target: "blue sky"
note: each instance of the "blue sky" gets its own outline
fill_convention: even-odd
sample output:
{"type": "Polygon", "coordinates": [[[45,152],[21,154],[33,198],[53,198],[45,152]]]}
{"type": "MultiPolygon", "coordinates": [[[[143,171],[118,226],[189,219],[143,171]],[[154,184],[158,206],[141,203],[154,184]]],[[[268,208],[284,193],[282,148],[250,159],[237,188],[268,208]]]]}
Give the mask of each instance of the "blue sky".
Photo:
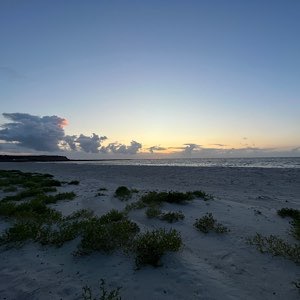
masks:
{"type": "MultiPolygon", "coordinates": [[[[184,151],[193,144],[192,155],[199,156],[203,153],[225,155],[232,148],[236,149],[239,156],[243,154],[257,156],[287,153],[300,146],[300,38],[300,2],[296,0],[268,1],[264,0],[256,1],[123,1],[31,1],[3,0],[0,4],[0,89],[1,113],[25,113],[35,116],[57,116],[68,120],[68,125],[64,127],[64,135],[92,137],[92,133],[108,138],[98,142],[103,146],[113,143],[130,146],[133,140],[142,145],[137,152],[149,153],[149,148],[156,146],[158,154],[171,155],[184,151]]],[[[0,132],[2,151],[9,151],[10,147],[26,153],[37,149],[23,149],[21,140],[12,141],[0,132]]],[[[85,155],[81,144],[77,141],[75,155],[85,155]]],[[[10,121],[0,116],[0,124],[5,124],[10,121]]],[[[104,152],[85,154],[105,156],[104,152]]],[[[300,155],[296,149],[292,155],[300,155]]]]}

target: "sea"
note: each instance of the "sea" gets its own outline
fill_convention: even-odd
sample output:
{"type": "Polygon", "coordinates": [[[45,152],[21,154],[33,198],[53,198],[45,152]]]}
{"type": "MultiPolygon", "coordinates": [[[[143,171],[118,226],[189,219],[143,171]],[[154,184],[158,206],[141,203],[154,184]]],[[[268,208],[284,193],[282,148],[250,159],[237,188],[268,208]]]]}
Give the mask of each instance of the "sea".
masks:
{"type": "Polygon", "coordinates": [[[82,164],[105,165],[114,165],[147,166],[164,166],[199,167],[230,167],[253,168],[300,168],[300,157],[275,157],[277,158],[271,157],[273,158],[189,158],[167,159],[118,159],[90,161],[87,160],[83,161],[74,161],[77,163],[82,164]]]}

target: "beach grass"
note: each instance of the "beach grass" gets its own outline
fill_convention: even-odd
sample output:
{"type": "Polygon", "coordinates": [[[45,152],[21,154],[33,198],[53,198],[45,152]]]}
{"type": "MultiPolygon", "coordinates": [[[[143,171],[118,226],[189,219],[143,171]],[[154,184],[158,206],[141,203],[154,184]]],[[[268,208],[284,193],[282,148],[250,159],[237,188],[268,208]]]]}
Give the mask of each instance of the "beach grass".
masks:
{"type": "Polygon", "coordinates": [[[96,299],[103,300],[121,300],[120,291],[122,288],[123,287],[119,287],[112,289],[110,289],[108,288],[104,279],[100,279],[99,290],[99,294],[95,296],[95,295],[90,287],[88,286],[87,285],[82,288],[83,291],[82,296],[83,300],[98,300],[96,299]]]}
{"type": "Polygon", "coordinates": [[[300,263],[300,245],[296,244],[292,245],[286,242],[278,236],[272,235],[265,237],[258,233],[255,233],[257,234],[253,237],[248,238],[247,241],[250,245],[254,245],[261,253],[269,253],[273,255],[274,256],[281,256],[293,261],[296,263],[300,263]]]}
{"type": "Polygon", "coordinates": [[[194,222],[194,227],[198,230],[204,233],[208,233],[212,231],[218,233],[225,233],[229,231],[227,227],[226,227],[220,223],[218,223],[216,219],[213,217],[212,213],[207,213],[207,214],[200,218],[201,219],[196,219],[195,224],[194,222]]]}
{"type": "Polygon", "coordinates": [[[156,230],[146,232],[139,235],[134,241],[133,246],[133,250],[135,254],[135,260],[137,267],[148,264],[157,267],[161,265],[161,258],[166,252],[173,251],[178,251],[182,245],[182,241],[180,233],[174,229],[167,231],[161,228],[156,230]]]}

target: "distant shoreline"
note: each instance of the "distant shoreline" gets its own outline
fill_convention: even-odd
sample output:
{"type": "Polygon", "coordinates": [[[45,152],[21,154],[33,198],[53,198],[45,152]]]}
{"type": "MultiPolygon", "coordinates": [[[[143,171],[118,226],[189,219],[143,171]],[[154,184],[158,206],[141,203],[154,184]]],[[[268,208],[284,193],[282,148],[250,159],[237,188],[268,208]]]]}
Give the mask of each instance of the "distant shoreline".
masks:
{"type": "Polygon", "coordinates": [[[68,162],[87,161],[110,161],[114,160],[119,161],[124,161],[133,160],[131,159],[70,159],[65,156],[51,155],[0,155],[0,162],[59,162],[64,161],[68,162]]]}
{"type": "Polygon", "coordinates": [[[47,155],[0,155],[0,162],[43,162],[62,161],[71,161],[65,156],[59,156],[53,155],[55,156],[47,155]]]}

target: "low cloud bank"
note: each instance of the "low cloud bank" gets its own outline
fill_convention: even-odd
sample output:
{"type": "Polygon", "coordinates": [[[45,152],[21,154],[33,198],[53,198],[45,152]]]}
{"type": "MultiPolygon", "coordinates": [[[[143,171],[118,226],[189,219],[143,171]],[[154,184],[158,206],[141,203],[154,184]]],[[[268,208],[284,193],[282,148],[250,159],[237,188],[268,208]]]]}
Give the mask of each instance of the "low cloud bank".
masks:
{"type": "Polygon", "coordinates": [[[102,142],[109,139],[105,136],[98,135],[94,132],[90,137],[83,134],[78,135],[65,135],[64,126],[67,126],[67,120],[57,116],[36,116],[24,113],[3,113],[3,116],[11,122],[1,124],[0,137],[0,141],[5,142],[12,146],[12,148],[18,147],[23,149],[25,148],[37,151],[51,152],[66,151],[79,151],[87,153],[98,153],[129,154],[133,155],[138,153],[142,147],[142,144],[136,141],[131,141],[130,145],[121,144],[116,142],[103,147],[102,142]]]}

